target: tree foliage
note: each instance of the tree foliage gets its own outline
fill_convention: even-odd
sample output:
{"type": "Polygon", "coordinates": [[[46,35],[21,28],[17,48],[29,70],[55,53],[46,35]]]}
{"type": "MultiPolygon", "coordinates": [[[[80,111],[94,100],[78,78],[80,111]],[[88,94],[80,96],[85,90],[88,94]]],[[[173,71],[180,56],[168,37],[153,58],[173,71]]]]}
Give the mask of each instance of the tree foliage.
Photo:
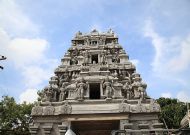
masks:
{"type": "Polygon", "coordinates": [[[30,117],[32,107],[35,105],[31,104],[26,104],[26,102],[25,102],[21,104],[17,104],[13,97],[4,96],[0,102],[0,122],[1,132],[0,134],[5,135],[29,135],[29,124],[31,121],[31,115],[30,117]]]}
{"type": "Polygon", "coordinates": [[[175,128],[173,129],[180,128],[180,123],[182,119],[185,115],[187,111],[187,110],[186,106],[184,102],[179,102],[177,99],[165,98],[162,97],[162,98],[157,99],[157,101],[160,105],[161,108],[161,112],[160,117],[159,115],[161,121],[164,122],[163,119],[165,120],[166,124],[168,127],[170,129],[175,128]]]}

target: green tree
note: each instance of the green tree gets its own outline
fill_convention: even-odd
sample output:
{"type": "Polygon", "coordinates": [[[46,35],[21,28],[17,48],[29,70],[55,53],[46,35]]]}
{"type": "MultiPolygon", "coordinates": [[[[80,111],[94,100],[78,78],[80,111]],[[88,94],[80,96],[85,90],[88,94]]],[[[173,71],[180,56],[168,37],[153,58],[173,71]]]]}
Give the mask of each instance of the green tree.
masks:
{"type": "Polygon", "coordinates": [[[177,129],[175,128],[180,128],[180,122],[185,115],[187,111],[187,110],[186,106],[184,102],[179,102],[177,99],[165,98],[162,97],[162,98],[157,99],[157,101],[160,105],[161,109],[160,119],[163,123],[163,119],[165,120],[166,124],[169,127],[167,128],[173,129],[171,128],[177,129]]]}
{"type": "Polygon", "coordinates": [[[26,104],[25,102],[21,104],[17,104],[13,97],[4,96],[0,102],[0,122],[1,132],[0,134],[5,135],[29,135],[29,124],[31,121],[31,110],[34,105],[35,104],[26,104]]]}

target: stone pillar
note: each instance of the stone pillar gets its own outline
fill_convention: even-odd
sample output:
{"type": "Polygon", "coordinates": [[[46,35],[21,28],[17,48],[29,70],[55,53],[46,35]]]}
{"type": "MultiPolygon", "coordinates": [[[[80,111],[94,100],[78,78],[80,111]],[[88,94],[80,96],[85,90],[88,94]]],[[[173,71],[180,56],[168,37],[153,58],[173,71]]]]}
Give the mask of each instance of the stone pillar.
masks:
{"type": "Polygon", "coordinates": [[[39,128],[39,126],[35,125],[30,125],[29,128],[30,126],[30,131],[31,135],[37,135],[37,132],[39,128]]]}
{"type": "Polygon", "coordinates": [[[67,131],[68,127],[72,126],[71,125],[71,122],[69,121],[63,121],[61,125],[58,125],[58,127],[60,135],[65,135],[65,134],[67,131]]]}
{"type": "MultiPolygon", "coordinates": [[[[126,120],[120,120],[120,130],[126,130],[126,131],[131,129],[132,128],[132,124],[128,122],[130,121],[126,120]]],[[[124,134],[123,133],[120,135],[130,135],[129,131],[128,133],[124,134]]]]}
{"type": "Polygon", "coordinates": [[[45,125],[47,126],[42,126],[43,131],[44,129],[44,134],[46,135],[50,135],[51,134],[52,126],[53,125],[45,125]]]}
{"type": "Polygon", "coordinates": [[[65,125],[58,125],[60,135],[65,135],[65,134],[67,130],[67,126],[65,125]]]}

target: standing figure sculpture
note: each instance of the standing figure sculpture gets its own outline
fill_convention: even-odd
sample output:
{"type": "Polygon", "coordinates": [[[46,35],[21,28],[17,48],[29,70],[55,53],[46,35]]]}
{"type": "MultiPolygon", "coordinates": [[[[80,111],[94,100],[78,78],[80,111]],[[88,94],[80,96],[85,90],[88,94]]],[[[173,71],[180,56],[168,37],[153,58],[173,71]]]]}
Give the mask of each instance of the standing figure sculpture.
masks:
{"type": "Polygon", "coordinates": [[[123,86],[123,90],[124,96],[125,98],[130,99],[132,98],[134,94],[133,95],[132,88],[130,78],[127,78],[126,82],[123,86]]]}
{"type": "Polygon", "coordinates": [[[132,84],[132,88],[134,91],[134,98],[139,98],[143,99],[147,96],[146,91],[146,87],[148,86],[144,83],[143,83],[141,78],[139,74],[136,74],[133,78],[134,82],[132,84]]]}
{"type": "Polygon", "coordinates": [[[67,82],[63,82],[61,87],[60,90],[59,101],[64,101],[66,99],[67,91],[66,87],[67,87],[69,83],[67,82]]]}
{"type": "MultiPolygon", "coordinates": [[[[52,98],[53,92],[52,94],[52,90],[51,92],[48,85],[47,88],[46,86],[43,90],[44,95],[41,96],[44,96],[40,98],[43,98],[40,100],[45,101],[49,101],[50,102],[52,98]]],[[[40,96],[40,93],[39,94],[40,96]]]]}
{"type": "Polygon", "coordinates": [[[49,90],[52,94],[53,98],[52,96],[53,101],[57,101],[57,97],[59,93],[57,92],[59,92],[58,89],[58,77],[56,76],[51,77],[51,80],[49,81],[50,87],[49,85],[49,90]]]}
{"type": "Polygon", "coordinates": [[[89,60],[89,56],[88,51],[87,49],[84,53],[84,61],[83,65],[85,66],[88,65],[89,60]]]}
{"type": "Polygon", "coordinates": [[[101,53],[101,64],[104,65],[106,64],[106,55],[104,51],[102,55],[101,53]]]}
{"type": "Polygon", "coordinates": [[[109,80],[108,76],[107,75],[103,83],[103,88],[105,91],[106,97],[109,98],[107,99],[112,98],[113,90],[112,84],[109,80]]]}
{"type": "Polygon", "coordinates": [[[83,100],[84,99],[84,95],[86,88],[87,90],[87,85],[85,79],[84,81],[84,77],[83,79],[82,77],[80,81],[78,81],[77,86],[77,93],[78,91],[77,98],[79,100],[83,100]]]}

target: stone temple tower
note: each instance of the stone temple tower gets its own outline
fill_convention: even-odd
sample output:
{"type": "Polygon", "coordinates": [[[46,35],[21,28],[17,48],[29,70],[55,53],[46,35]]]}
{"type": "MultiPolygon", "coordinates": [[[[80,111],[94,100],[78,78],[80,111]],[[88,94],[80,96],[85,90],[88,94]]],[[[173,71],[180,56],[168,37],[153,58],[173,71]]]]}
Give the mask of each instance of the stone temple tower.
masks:
{"type": "Polygon", "coordinates": [[[63,135],[67,134],[66,132],[71,131],[78,135],[110,135],[112,130],[125,130],[128,135],[144,135],[155,134],[159,135],[164,133],[161,130],[162,124],[158,120],[158,115],[160,111],[160,107],[153,98],[152,100],[147,94],[146,91],[147,84],[143,82],[139,73],[136,73],[136,68],[130,61],[128,55],[118,42],[118,38],[111,29],[107,32],[99,33],[96,29],[87,34],[84,34],[80,32],[76,33],[75,37],[71,40],[72,44],[61,60],[61,65],[55,69],[55,75],[50,78],[49,85],[42,90],[39,94],[41,101],[37,106],[33,107],[32,112],[33,122],[30,126],[30,131],[32,135],[63,135]]]}

